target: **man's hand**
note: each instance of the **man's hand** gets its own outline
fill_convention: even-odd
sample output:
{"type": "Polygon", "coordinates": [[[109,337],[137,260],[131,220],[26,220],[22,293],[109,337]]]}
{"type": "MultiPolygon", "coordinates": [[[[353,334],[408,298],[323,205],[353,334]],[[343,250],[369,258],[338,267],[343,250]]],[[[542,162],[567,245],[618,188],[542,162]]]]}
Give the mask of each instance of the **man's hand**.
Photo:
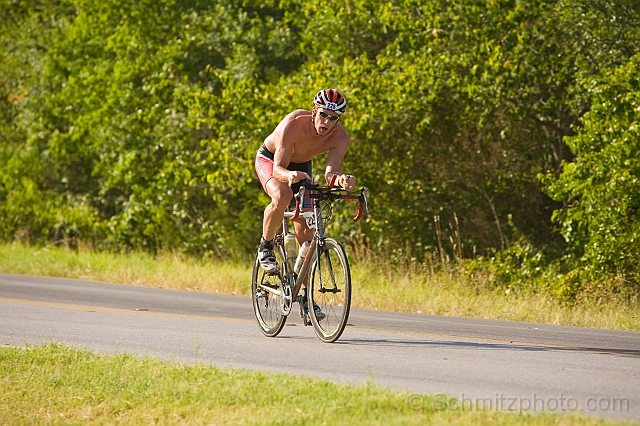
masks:
{"type": "Polygon", "coordinates": [[[311,180],[311,178],[307,173],[299,171],[292,171],[288,174],[287,178],[287,182],[290,187],[294,185],[294,184],[298,182],[306,179],[311,180]]]}
{"type": "Polygon", "coordinates": [[[355,186],[356,180],[354,176],[350,175],[342,174],[338,179],[338,183],[340,186],[346,190],[350,190],[354,188],[355,186]]]}

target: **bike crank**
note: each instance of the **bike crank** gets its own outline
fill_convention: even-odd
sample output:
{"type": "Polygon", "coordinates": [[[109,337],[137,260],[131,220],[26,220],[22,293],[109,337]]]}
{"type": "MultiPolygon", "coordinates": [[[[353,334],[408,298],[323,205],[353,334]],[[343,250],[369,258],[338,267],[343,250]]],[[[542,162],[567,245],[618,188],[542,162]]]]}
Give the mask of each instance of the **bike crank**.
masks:
{"type": "Polygon", "coordinates": [[[284,279],[281,280],[282,284],[282,296],[280,299],[280,306],[282,315],[287,316],[291,311],[292,306],[293,302],[292,297],[292,286],[284,279]]]}

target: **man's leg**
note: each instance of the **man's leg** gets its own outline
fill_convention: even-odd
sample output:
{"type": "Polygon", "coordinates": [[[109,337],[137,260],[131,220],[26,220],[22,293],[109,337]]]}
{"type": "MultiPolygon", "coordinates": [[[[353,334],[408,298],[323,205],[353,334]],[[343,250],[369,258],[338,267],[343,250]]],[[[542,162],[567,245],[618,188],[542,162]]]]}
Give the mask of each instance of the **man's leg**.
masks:
{"type": "Polygon", "coordinates": [[[285,211],[292,196],[291,188],[285,183],[270,179],[267,183],[265,189],[272,200],[265,210],[263,221],[263,236],[261,239],[258,255],[261,267],[269,274],[276,274],[280,269],[273,252],[273,240],[283,220],[285,211]]]}
{"type": "MultiPolygon", "coordinates": [[[[294,225],[296,236],[300,244],[313,239],[313,231],[308,227],[305,219],[299,218],[294,223],[294,225]]],[[[308,326],[312,323],[309,317],[309,313],[307,295],[307,291],[309,279],[309,274],[303,280],[303,288],[299,297],[299,301],[301,310],[300,314],[308,326]]],[[[326,316],[321,310],[321,308],[314,302],[313,310],[318,321],[323,320],[326,316]]],[[[309,208],[304,210],[310,210],[309,208]]]]}
{"type": "Polygon", "coordinates": [[[267,183],[266,188],[267,193],[271,198],[271,202],[266,208],[264,212],[263,225],[263,238],[268,241],[272,241],[282,223],[285,213],[293,194],[290,187],[286,183],[278,181],[274,179],[270,179],[267,183]]]}
{"type": "MultiPolygon", "coordinates": [[[[308,227],[305,218],[299,217],[294,223],[294,228],[298,243],[301,245],[306,241],[311,241],[313,237],[313,231],[308,227]]],[[[309,209],[304,209],[304,211],[311,210],[309,209]]]]}

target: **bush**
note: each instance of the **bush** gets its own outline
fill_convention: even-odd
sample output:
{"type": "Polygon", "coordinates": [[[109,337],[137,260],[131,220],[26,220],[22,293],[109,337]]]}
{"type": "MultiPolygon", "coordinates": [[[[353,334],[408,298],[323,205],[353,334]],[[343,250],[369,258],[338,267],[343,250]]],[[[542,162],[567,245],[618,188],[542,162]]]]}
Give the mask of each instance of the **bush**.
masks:
{"type": "MultiPolygon", "coordinates": [[[[549,194],[557,200],[564,200],[565,206],[554,213],[553,218],[561,227],[561,232],[578,260],[574,265],[581,271],[572,276],[600,282],[617,277],[640,289],[640,77],[637,71],[640,66],[640,55],[636,55],[628,64],[615,70],[604,72],[602,77],[585,81],[593,95],[592,108],[583,118],[577,135],[565,140],[575,154],[575,160],[564,164],[562,174],[557,178],[547,175],[542,178],[547,185],[549,194]]],[[[570,283],[575,278],[567,278],[570,283]]]]}

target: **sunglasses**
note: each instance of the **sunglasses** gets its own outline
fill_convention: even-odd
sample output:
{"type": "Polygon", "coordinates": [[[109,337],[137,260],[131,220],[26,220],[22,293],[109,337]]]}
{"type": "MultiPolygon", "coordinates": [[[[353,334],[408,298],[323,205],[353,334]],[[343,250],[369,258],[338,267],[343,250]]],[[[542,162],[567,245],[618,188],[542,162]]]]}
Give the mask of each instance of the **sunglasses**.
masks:
{"type": "Polygon", "coordinates": [[[322,118],[324,119],[328,119],[331,121],[338,121],[340,117],[341,116],[334,116],[330,115],[323,111],[318,111],[318,115],[322,118]]]}

